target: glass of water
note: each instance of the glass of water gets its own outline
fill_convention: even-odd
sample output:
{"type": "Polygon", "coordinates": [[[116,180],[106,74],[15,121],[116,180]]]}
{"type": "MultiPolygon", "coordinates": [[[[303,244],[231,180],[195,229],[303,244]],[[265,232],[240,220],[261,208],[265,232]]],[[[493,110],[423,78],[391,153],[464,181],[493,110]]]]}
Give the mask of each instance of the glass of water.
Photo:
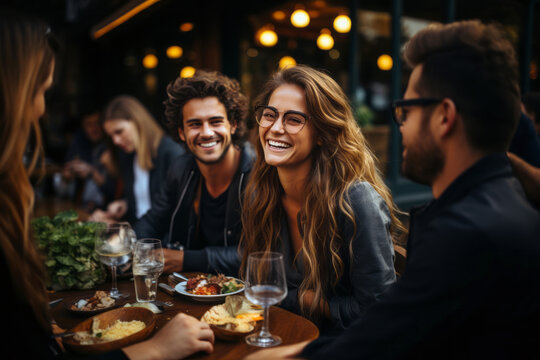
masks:
{"type": "Polygon", "coordinates": [[[156,300],[157,287],[158,279],[163,271],[164,265],[164,258],[161,241],[157,239],[146,238],[137,240],[135,244],[133,256],[133,270],[136,298],[138,302],[148,302],[156,300]]]}
{"type": "Polygon", "coordinates": [[[287,285],[282,253],[273,252],[258,252],[249,254],[247,262],[245,288],[245,295],[251,302],[262,306],[264,310],[263,324],[260,331],[246,337],[245,340],[247,344],[260,347],[269,347],[281,344],[281,338],[270,333],[268,325],[269,317],[269,307],[278,303],[286,297],[287,293],[287,285]]]}
{"type": "Polygon", "coordinates": [[[117,287],[117,266],[126,264],[131,258],[132,250],[131,239],[125,230],[125,226],[120,224],[104,224],[103,228],[99,231],[95,241],[95,251],[97,254],[99,259],[102,263],[111,267],[112,287],[109,295],[114,298],[119,298],[128,296],[129,294],[120,292],[117,287]]]}

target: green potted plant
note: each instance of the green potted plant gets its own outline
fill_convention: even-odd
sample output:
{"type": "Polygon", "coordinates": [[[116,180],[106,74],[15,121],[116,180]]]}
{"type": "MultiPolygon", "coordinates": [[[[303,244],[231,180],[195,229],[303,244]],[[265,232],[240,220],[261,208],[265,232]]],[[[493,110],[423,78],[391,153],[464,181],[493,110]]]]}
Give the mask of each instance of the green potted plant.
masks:
{"type": "Polygon", "coordinates": [[[49,286],[54,290],[77,289],[90,289],[106,280],[107,273],[94,251],[94,244],[97,231],[101,229],[103,223],[83,222],[78,221],[78,214],[72,210],[59,213],[51,219],[47,216],[32,219],[34,234],[39,249],[45,256],[45,263],[49,280],[49,286]]]}

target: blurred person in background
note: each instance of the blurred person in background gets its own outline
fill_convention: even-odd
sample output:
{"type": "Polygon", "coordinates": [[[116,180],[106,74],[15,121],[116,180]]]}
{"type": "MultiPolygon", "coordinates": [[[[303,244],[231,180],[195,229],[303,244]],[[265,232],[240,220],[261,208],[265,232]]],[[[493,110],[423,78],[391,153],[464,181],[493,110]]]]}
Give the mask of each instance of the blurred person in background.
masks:
{"type": "Polygon", "coordinates": [[[375,159],[354,117],[345,93],[330,76],[307,66],[300,65],[277,72],[267,83],[258,99],[255,114],[258,125],[257,159],[246,192],[242,215],[244,232],[240,247],[243,252],[243,271],[249,253],[263,251],[276,251],[284,254],[289,293],[280,306],[314,320],[324,333],[338,333],[349,326],[365,312],[396,278],[393,263],[393,237],[404,230],[398,217],[398,211],[376,165],[375,159]]]}
{"type": "Polygon", "coordinates": [[[100,121],[100,114],[99,110],[93,108],[82,114],[81,127],[75,132],[65,157],[65,164],[61,173],[55,175],[54,184],[55,190],[58,195],[68,197],[77,203],[82,205],[87,211],[91,212],[98,208],[102,208],[113,199],[114,193],[114,184],[107,175],[106,169],[101,162],[101,158],[106,150],[106,145],[104,141],[104,133],[100,121]]]}
{"type": "MultiPolygon", "coordinates": [[[[45,111],[45,92],[52,86],[57,45],[46,24],[8,9],[0,8],[0,204],[0,267],[5,277],[2,299],[2,320],[10,326],[0,339],[2,358],[11,359],[47,359],[62,358],[66,356],[53,338],[46,288],[46,273],[42,259],[34,243],[30,224],[34,202],[34,193],[29,178],[42,152],[41,132],[38,121],[45,111]],[[31,134],[35,135],[35,145],[27,168],[22,161],[31,134]]],[[[208,325],[184,314],[178,314],[150,339],[94,358],[135,359],[174,359],[183,358],[199,351],[212,352],[214,336],[208,325]]]]}
{"type": "Polygon", "coordinates": [[[122,180],[123,194],[121,199],[111,202],[105,211],[97,210],[90,218],[98,221],[113,222],[123,220],[133,224],[145,214],[152,206],[152,195],[158,193],[163,186],[170,165],[174,159],[185,153],[184,149],[166,134],[143,104],[133,96],[123,95],[115,98],[107,106],[103,114],[102,123],[110,144],[111,154],[108,161],[102,158],[104,162],[115,164],[118,177],[122,180]]]}

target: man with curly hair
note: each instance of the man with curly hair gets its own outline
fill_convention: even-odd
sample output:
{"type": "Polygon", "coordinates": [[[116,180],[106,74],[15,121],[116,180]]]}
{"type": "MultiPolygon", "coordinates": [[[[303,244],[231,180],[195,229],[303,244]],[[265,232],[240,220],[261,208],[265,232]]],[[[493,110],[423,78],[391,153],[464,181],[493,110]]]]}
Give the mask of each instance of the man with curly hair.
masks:
{"type": "Polygon", "coordinates": [[[164,272],[183,271],[199,271],[237,275],[239,260],[237,249],[241,231],[241,197],[255,157],[254,151],[249,143],[242,140],[245,132],[244,119],[247,113],[247,99],[241,92],[238,82],[217,72],[199,71],[191,78],[177,78],[167,88],[168,99],[164,102],[166,122],[171,134],[185,146],[187,152],[171,164],[164,187],[152,200],[152,208],[133,226],[138,238],[149,237],[163,239],[168,249],[164,249],[165,263],[164,272]]]}

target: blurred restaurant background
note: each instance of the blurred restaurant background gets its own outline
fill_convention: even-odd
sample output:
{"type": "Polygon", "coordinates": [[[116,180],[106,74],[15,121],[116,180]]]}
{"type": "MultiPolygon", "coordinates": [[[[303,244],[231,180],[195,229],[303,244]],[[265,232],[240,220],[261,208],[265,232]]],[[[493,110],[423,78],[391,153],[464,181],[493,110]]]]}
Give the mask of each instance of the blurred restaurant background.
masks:
{"type": "MultiPolygon", "coordinates": [[[[100,109],[116,95],[130,94],[142,101],[159,121],[163,120],[163,103],[167,84],[179,75],[190,76],[196,69],[217,70],[238,80],[251,103],[269,74],[281,67],[304,63],[329,72],[349,96],[357,120],[379,160],[381,168],[399,206],[404,210],[430,199],[430,189],[413,183],[400,176],[400,140],[398,128],[391,122],[390,109],[391,101],[402,96],[409,75],[399,56],[403,44],[418,31],[431,23],[476,18],[489,22],[500,22],[514,43],[520,60],[520,82],[523,93],[540,90],[537,73],[540,60],[540,0],[375,0],[236,1],[126,0],[8,0],[7,4],[26,12],[36,14],[48,21],[62,47],[57,62],[54,86],[48,94],[47,113],[42,120],[47,160],[51,164],[61,164],[71,136],[80,124],[81,115],[92,109],[100,109]]],[[[41,196],[47,196],[49,189],[46,178],[40,185],[41,196]]],[[[247,127],[253,128],[254,121],[250,116],[247,127]]]]}

